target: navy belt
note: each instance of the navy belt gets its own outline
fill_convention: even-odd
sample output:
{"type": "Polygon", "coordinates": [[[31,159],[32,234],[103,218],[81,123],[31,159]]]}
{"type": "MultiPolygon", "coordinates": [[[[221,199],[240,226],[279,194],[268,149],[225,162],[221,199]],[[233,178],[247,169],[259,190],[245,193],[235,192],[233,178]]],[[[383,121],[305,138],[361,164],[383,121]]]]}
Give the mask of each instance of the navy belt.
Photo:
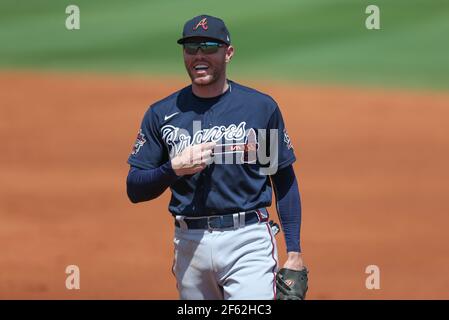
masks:
{"type": "MultiPolygon", "coordinates": [[[[186,217],[183,219],[188,229],[218,230],[223,229],[238,228],[241,224],[235,225],[234,214],[226,214],[228,215],[213,216],[201,218],[190,218],[186,217]]],[[[255,210],[251,210],[244,213],[244,217],[245,225],[249,225],[254,224],[260,221],[267,221],[267,218],[263,219],[260,213],[255,210]]],[[[175,219],[175,226],[180,227],[180,223],[175,219]]]]}

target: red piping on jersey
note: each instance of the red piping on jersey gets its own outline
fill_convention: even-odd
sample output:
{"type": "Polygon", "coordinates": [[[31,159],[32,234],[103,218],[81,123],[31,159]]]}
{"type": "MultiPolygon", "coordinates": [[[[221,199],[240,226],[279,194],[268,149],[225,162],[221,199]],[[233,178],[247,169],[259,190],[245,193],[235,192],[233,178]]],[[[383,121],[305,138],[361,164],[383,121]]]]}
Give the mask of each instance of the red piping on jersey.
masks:
{"type": "Polygon", "coordinates": [[[171,272],[175,278],[176,283],[176,287],[178,290],[179,292],[179,288],[177,279],[174,269],[176,261],[176,247],[174,247],[173,252],[173,261],[171,269],[171,272]]]}
{"type": "Polygon", "coordinates": [[[274,277],[273,282],[273,288],[274,298],[272,299],[276,300],[276,275],[275,270],[277,265],[277,261],[274,256],[274,245],[273,236],[271,230],[271,228],[267,222],[266,226],[270,235],[271,242],[272,246],[272,250],[271,254],[275,264],[272,270],[273,276],[274,277]]]}

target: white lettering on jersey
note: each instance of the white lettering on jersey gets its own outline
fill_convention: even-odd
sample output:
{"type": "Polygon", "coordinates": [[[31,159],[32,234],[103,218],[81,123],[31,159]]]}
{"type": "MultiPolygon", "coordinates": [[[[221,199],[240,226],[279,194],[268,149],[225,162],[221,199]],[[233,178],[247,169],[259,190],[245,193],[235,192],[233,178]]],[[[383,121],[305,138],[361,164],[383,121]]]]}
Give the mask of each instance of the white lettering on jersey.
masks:
{"type": "Polygon", "coordinates": [[[170,149],[170,155],[173,156],[180,153],[188,146],[198,144],[205,142],[217,142],[223,139],[229,141],[238,141],[244,139],[246,136],[246,129],[245,131],[246,122],[240,122],[238,125],[232,124],[227,127],[225,126],[214,126],[213,128],[197,130],[194,134],[192,138],[188,131],[171,125],[166,125],[161,128],[162,139],[170,149]]]}

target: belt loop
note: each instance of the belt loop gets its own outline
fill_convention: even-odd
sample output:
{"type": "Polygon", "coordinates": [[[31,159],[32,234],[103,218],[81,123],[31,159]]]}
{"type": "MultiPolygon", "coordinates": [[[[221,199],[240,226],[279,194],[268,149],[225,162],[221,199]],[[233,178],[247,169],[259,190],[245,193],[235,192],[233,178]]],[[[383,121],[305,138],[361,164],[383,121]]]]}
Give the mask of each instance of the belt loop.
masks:
{"type": "Polygon", "coordinates": [[[241,228],[245,226],[245,214],[247,213],[243,212],[239,212],[239,224],[241,228]]]}
{"type": "Polygon", "coordinates": [[[234,229],[238,229],[240,226],[239,219],[239,215],[238,213],[234,213],[233,215],[233,219],[234,229]]]}
{"type": "Polygon", "coordinates": [[[179,224],[181,229],[183,230],[187,230],[188,228],[187,223],[184,221],[185,217],[186,216],[177,216],[175,217],[176,221],[178,221],[179,224]]]}

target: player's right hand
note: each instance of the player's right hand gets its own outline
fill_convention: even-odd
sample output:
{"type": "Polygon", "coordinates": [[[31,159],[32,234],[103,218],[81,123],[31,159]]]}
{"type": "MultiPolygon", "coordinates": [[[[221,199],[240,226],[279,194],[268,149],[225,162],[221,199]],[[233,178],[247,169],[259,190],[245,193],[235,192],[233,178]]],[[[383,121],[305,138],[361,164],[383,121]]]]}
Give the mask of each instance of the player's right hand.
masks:
{"type": "Polygon", "coordinates": [[[205,169],[207,165],[211,163],[213,159],[213,149],[217,143],[214,142],[206,142],[208,143],[197,144],[186,148],[179,154],[172,158],[171,163],[173,169],[177,176],[190,175],[194,174],[201,171],[205,169]]]}

